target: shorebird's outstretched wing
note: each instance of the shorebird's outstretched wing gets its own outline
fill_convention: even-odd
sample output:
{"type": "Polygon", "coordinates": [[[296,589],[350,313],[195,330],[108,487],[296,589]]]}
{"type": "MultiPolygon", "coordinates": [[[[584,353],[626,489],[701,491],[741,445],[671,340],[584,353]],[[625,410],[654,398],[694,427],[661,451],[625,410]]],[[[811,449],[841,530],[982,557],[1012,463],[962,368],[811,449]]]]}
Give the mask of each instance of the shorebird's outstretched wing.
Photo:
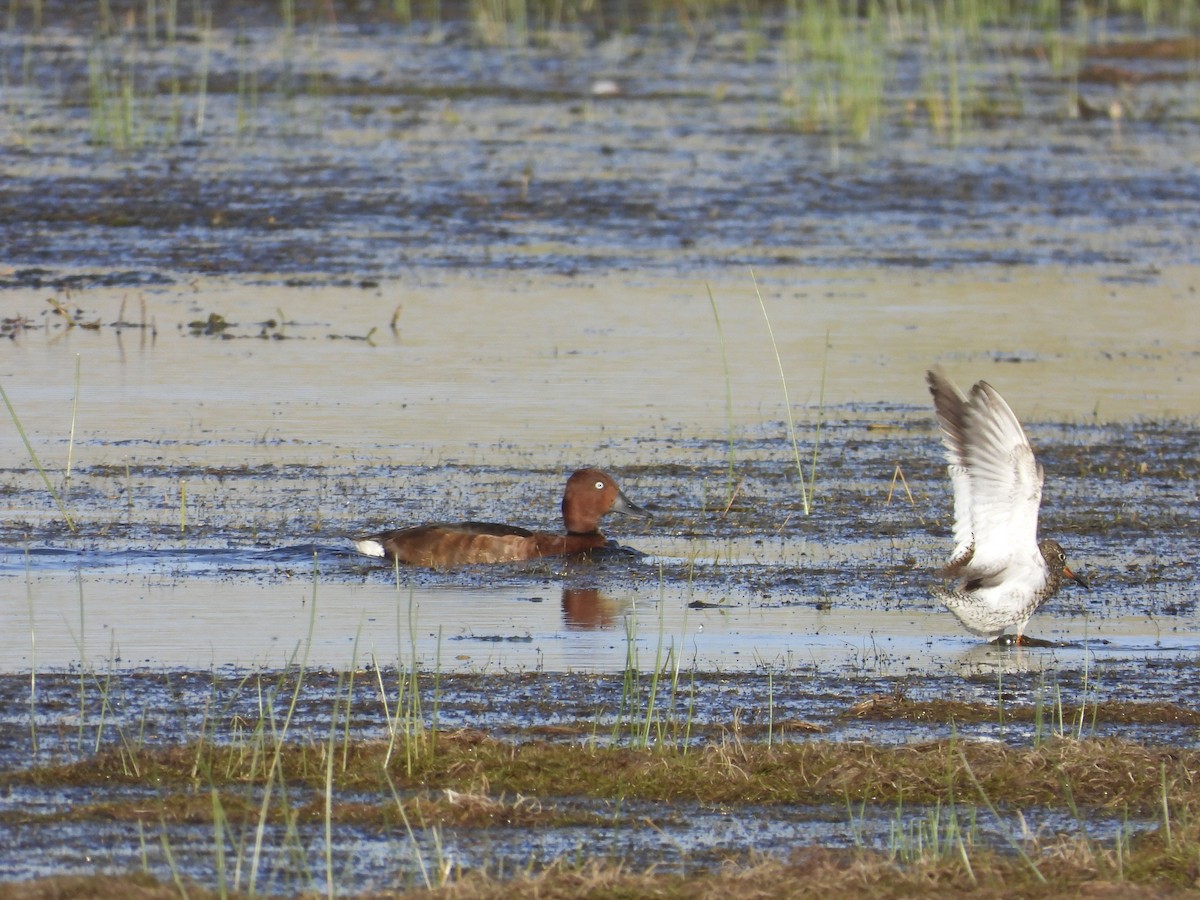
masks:
{"type": "Polygon", "coordinates": [[[969,567],[971,578],[999,574],[1016,556],[1029,557],[1038,553],[1036,539],[1043,475],[1018,419],[1002,396],[986,382],[977,382],[966,397],[940,369],[933,369],[927,378],[943,434],[955,497],[955,549],[947,568],[953,570],[969,567]]]}

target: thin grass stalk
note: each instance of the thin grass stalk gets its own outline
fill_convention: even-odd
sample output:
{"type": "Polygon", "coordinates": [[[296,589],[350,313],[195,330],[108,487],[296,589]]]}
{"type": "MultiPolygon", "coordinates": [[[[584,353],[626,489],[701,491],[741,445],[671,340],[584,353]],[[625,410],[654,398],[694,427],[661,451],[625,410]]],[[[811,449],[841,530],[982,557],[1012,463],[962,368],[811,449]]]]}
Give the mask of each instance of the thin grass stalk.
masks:
{"type": "Polygon", "coordinates": [[[998,724],[1002,732],[1004,727],[1004,703],[1003,680],[1003,672],[1001,668],[997,666],[997,708],[998,724]]]}
{"type": "MultiPolygon", "coordinates": [[[[900,465],[896,463],[885,504],[890,506],[897,482],[898,480],[905,492],[911,507],[915,507],[915,500],[900,465]]],[[[924,525],[924,518],[918,514],[918,520],[924,525]]]]}
{"type": "MultiPolygon", "coordinates": [[[[326,758],[325,774],[324,819],[324,859],[326,895],[331,900],[335,897],[332,849],[333,836],[332,821],[334,761],[336,754],[338,699],[341,695],[344,673],[339,673],[335,696],[333,712],[331,718],[326,758]]],[[[347,700],[346,717],[348,723],[350,718],[349,696],[347,700]]]]}
{"type": "MultiPolygon", "coordinates": [[[[111,690],[112,676],[111,666],[103,683],[98,679],[94,679],[99,692],[100,706],[96,724],[96,731],[91,752],[98,753],[101,745],[103,732],[107,722],[107,717],[110,710],[109,701],[109,694],[111,690]]],[[[82,717],[84,685],[81,679],[81,715],[82,717]]],[[[80,649],[81,659],[83,655],[81,642],[76,638],[76,646],[80,649]]],[[[83,735],[83,724],[81,721],[80,734],[83,735]]]]}
{"type": "Polygon", "coordinates": [[[205,702],[202,719],[197,731],[197,736],[195,744],[195,756],[189,777],[194,781],[198,779],[202,765],[206,779],[211,785],[213,781],[211,771],[211,765],[205,760],[205,755],[209,750],[210,743],[216,743],[216,724],[211,715],[212,711],[212,696],[205,702]]]}
{"type": "Polygon", "coordinates": [[[351,710],[353,699],[354,684],[357,665],[357,655],[364,617],[360,616],[360,620],[353,644],[352,657],[349,673],[349,682],[347,692],[345,721],[343,737],[342,772],[346,771],[348,767],[348,753],[350,742],[351,710]]]}
{"type": "Polygon", "coordinates": [[[1086,716],[1088,687],[1089,683],[1089,669],[1090,655],[1087,650],[1085,638],[1084,661],[1078,718],[1076,729],[1076,740],[1082,739],[1083,729],[1086,716]]]}
{"type": "Polygon", "coordinates": [[[91,136],[94,144],[110,144],[110,132],[108,120],[108,105],[109,89],[105,66],[100,59],[101,51],[94,47],[88,55],[88,86],[89,108],[91,119],[91,136]]]}
{"type": "Polygon", "coordinates": [[[212,41],[212,13],[210,9],[204,11],[205,26],[201,29],[202,34],[200,72],[198,76],[197,95],[197,107],[195,125],[196,139],[203,139],[205,130],[208,93],[207,89],[209,76],[212,41]]]}
{"type": "Polygon", "coordinates": [[[75,534],[76,530],[74,522],[58,493],[54,489],[49,478],[36,453],[9,398],[2,385],[0,385],[0,396],[3,400],[18,432],[30,456],[46,487],[59,509],[70,531],[75,534]]]}
{"type": "Polygon", "coordinates": [[[1062,696],[1060,687],[1057,683],[1055,686],[1055,712],[1057,719],[1057,737],[1065,737],[1066,731],[1064,721],[1064,713],[1062,696]]]}
{"type": "Polygon", "coordinates": [[[649,747],[649,735],[655,716],[655,709],[659,679],[663,664],[662,656],[665,622],[665,604],[659,603],[659,628],[654,669],[652,673],[641,737],[641,745],[644,749],[649,747]]]}
{"type": "MultiPolygon", "coordinates": [[[[670,710],[672,739],[675,745],[675,749],[679,750],[679,721],[676,713],[679,694],[679,681],[682,656],[682,648],[686,645],[688,605],[684,604],[683,617],[680,627],[679,648],[676,652],[674,636],[672,639],[672,656],[669,664],[671,668],[670,688],[668,702],[668,709],[670,710]]],[[[660,609],[665,609],[666,595],[664,571],[664,565],[660,560],[659,567],[659,599],[660,609]]],[[[682,749],[686,752],[686,742],[682,749]]]]}
{"type": "Polygon", "coordinates": [[[977,885],[977,880],[970,861],[968,849],[964,840],[962,830],[958,823],[957,807],[954,789],[954,780],[952,766],[948,758],[946,769],[947,791],[947,801],[951,809],[955,826],[955,846],[972,883],[977,885]]]}
{"type": "Polygon", "coordinates": [[[171,872],[172,880],[175,886],[183,900],[188,900],[189,895],[186,886],[173,855],[167,833],[167,824],[164,816],[160,821],[162,829],[160,833],[160,843],[162,847],[165,859],[171,872]]]}
{"type": "Polygon", "coordinates": [[[950,110],[950,146],[956,148],[960,146],[962,139],[964,127],[964,114],[962,96],[963,88],[961,82],[959,53],[956,41],[951,41],[946,44],[948,75],[948,87],[950,110]]]}
{"type": "Polygon", "coordinates": [[[274,752],[267,772],[255,835],[255,839],[248,882],[248,892],[253,895],[256,889],[266,825],[274,784],[282,762],[283,745],[293,718],[305,675],[315,627],[319,573],[318,556],[313,554],[313,585],[308,632],[303,645],[301,658],[292,695],[281,730],[276,732],[274,728],[274,703],[270,704],[269,709],[274,741],[274,752]]]}
{"type": "Polygon", "coordinates": [[[213,816],[214,848],[218,895],[223,900],[228,897],[227,866],[225,851],[225,832],[227,825],[227,821],[219,792],[214,784],[210,789],[213,816]]]}
{"type": "MultiPolygon", "coordinates": [[[[384,761],[384,769],[388,767],[394,752],[400,726],[401,713],[405,700],[406,681],[403,672],[403,640],[401,632],[401,621],[399,599],[401,588],[400,563],[398,558],[392,561],[397,600],[396,615],[396,653],[397,697],[393,716],[388,720],[389,734],[389,742],[384,761]]],[[[377,669],[377,675],[384,704],[385,714],[387,709],[385,688],[382,679],[382,673],[377,669]]]]}
{"type": "Polygon", "coordinates": [[[684,733],[684,752],[686,753],[690,745],[690,735],[695,716],[696,672],[694,664],[690,674],[689,690],[688,711],[684,733]]]}
{"type": "Polygon", "coordinates": [[[626,657],[623,676],[621,710],[614,724],[614,740],[619,737],[622,723],[626,723],[636,735],[636,708],[640,703],[638,696],[640,691],[636,639],[636,606],[634,612],[625,618],[626,657]]]}
{"type": "Polygon", "coordinates": [[[860,850],[865,846],[864,835],[864,827],[866,798],[860,800],[857,814],[854,808],[854,804],[848,787],[843,790],[844,801],[846,808],[848,828],[851,840],[855,848],[860,850]]]}
{"type": "MultiPolygon", "coordinates": [[[[109,713],[115,713],[115,706],[112,701],[113,683],[115,672],[112,661],[116,659],[115,634],[110,640],[109,663],[103,683],[98,683],[101,702],[101,714],[97,724],[94,751],[98,753],[103,741],[103,733],[107,725],[109,713]]],[[[117,736],[120,742],[121,749],[132,773],[140,777],[141,768],[138,757],[142,746],[133,742],[122,726],[116,724],[117,736]]]]}
{"type": "Polygon", "coordinates": [[[443,626],[439,623],[437,645],[435,653],[435,661],[432,710],[431,714],[430,739],[430,754],[436,752],[437,747],[440,699],[441,652],[442,648],[443,626]]]}
{"type": "Polygon", "coordinates": [[[830,347],[828,330],[825,336],[825,342],[819,391],[817,422],[814,431],[813,447],[808,492],[809,501],[815,500],[815,481],[819,449],[825,409],[824,402],[827,374],[828,352],[830,347]]]}
{"type": "MultiPolygon", "coordinates": [[[[251,757],[248,763],[243,755],[237,762],[243,766],[245,771],[245,779],[249,782],[257,776],[259,756],[261,751],[261,735],[264,724],[264,706],[261,674],[256,681],[259,715],[255,728],[247,743],[251,749],[251,757]]],[[[239,849],[235,860],[233,886],[235,890],[240,889],[243,863],[245,862],[245,849],[244,844],[239,849]]],[[[231,754],[224,775],[227,779],[233,777],[235,761],[231,754]]]]}
{"type": "Polygon", "coordinates": [[[1163,817],[1163,825],[1165,833],[1166,845],[1168,849],[1173,849],[1173,838],[1169,804],[1169,796],[1168,791],[1165,761],[1160,763],[1161,802],[1163,817]]]}
{"type": "Polygon", "coordinates": [[[793,454],[800,483],[803,510],[806,515],[810,514],[810,500],[805,484],[804,472],[799,450],[791,404],[784,369],[773,330],[758,283],[752,269],[751,276],[757,297],[768,331],[779,373],[784,396],[789,438],[792,446],[793,454]]]}
{"type": "Polygon", "coordinates": [[[79,397],[80,377],[80,355],[76,354],[76,360],[74,390],[67,459],[65,470],[64,487],[64,497],[66,497],[71,478],[73,453],[75,439],[79,397]]]}
{"type": "Polygon", "coordinates": [[[426,864],[413,828],[405,810],[403,802],[386,766],[383,770],[383,775],[389,787],[408,836],[413,848],[413,854],[416,860],[426,890],[432,890],[433,887],[426,864]]]}
{"type": "Polygon", "coordinates": [[[149,857],[144,828],[143,821],[139,818],[137,822],[137,827],[139,843],[139,850],[141,862],[141,870],[143,874],[148,874],[150,871],[149,857]]]}
{"type": "Polygon", "coordinates": [[[1091,842],[1088,837],[1086,821],[1076,802],[1069,778],[1063,778],[1061,783],[1062,791],[1062,798],[1068,811],[1074,820],[1086,844],[1091,848],[1091,842]]]}
{"type": "MultiPolygon", "coordinates": [[[[983,787],[974,774],[963,750],[959,747],[958,754],[963,766],[964,770],[980,798],[998,824],[1002,824],[1003,820],[994,806],[983,787]]],[[[1046,883],[1046,878],[1041,872],[1036,863],[1021,844],[1011,834],[1008,829],[1004,827],[1003,834],[1006,841],[1029,868],[1040,883],[1046,883]]]]}
{"type": "Polygon", "coordinates": [[[76,576],[78,597],[80,634],[79,638],[80,658],[79,697],[79,722],[77,738],[77,752],[82,752],[86,715],[86,684],[87,662],[85,650],[85,639],[86,635],[85,622],[85,608],[81,572],[77,567],[76,576]]]}
{"type": "Polygon", "coordinates": [[[1033,728],[1034,747],[1040,746],[1043,740],[1044,716],[1044,691],[1045,687],[1044,680],[1035,697],[1033,728]]]}
{"type": "Polygon", "coordinates": [[[1117,878],[1118,882],[1125,882],[1125,857],[1129,850],[1129,841],[1131,837],[1128,827],[1127,814],[1126,819],[1123,823],[1116,837],[1115,843],[1115,850],[1117,874],[1117,878]]]}
{"type": "Polygon", "coordinates": [[[383,682],[383,674],[373,653],[372,662],[376,672],[381,702],[383,706],[384,720],[387,726],[389,739],[383,762],[383,769],[387,769],[394,751],[398,724],[398,707],[394,717],[388,708],[387,690],[383,682]]]}
{"type": "Polygon", "coordinates": [[[409,595],[408,616],[411,658],[408,692],[409,701],[405,709],[406,756],[406,772],[411,778],[420,755],[418,741],[423,735],[423,717],[419,689],[419,671],[415,613],[416,609],[415,594],[410,585],[409,595]]]}
{"type": "Polygon", "coordinates": [[[714,295],[711,286],[706,284],[711,307],[718,336],[724,376],[726,409],[729,439],[728,440],[727,507],[732,505],[734,490],[735,446],[731,383],[725,338],[719,317],[714,295]]]}
{"type": "Polygon", "coordinates": [[[773,738],[774,710],[773,675],[773,670],[768,667],[768,720],[767,743],[768,750],[772,746],[773,738]]]}
{"type": "Polygon", "coordinates": [[[36,622],[34,615],[34,601],[32,589],[29,549],[26,543],[25,550],[26,591],[30,625],[31,661],[29,710],[31,745],[31,750],[34,760],[38,755],[38,742],[36,712],[37,708],[37,655],[36,622]]]}
{"type": "MultiPolygon", "coordinates": [[[[254,125],[257,121],[259,105],[258,74],[249,57],[250,50],[244,49],[239,53],[238,62],[236,120],[236,133],[239,143],[248,135],[252,137],[254,125]]],[[[238,44],[248,48],[249,43],[241,40],[239,35],[238,44]]]]}

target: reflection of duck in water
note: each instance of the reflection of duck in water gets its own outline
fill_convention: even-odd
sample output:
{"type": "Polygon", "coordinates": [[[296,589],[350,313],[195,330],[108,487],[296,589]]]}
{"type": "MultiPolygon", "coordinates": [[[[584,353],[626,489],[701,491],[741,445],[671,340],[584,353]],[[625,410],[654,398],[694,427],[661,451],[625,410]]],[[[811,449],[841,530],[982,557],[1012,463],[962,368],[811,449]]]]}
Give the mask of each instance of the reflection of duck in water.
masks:
{"type": "Polygon", "coordinates": [[[566,485],[561,507],[566,534],[536,532],[510,525],[474,522],[426,525],[388,531],[354,540],[355,546],[364,555],[397,560],[402,563],[442,568],[481,563],[498,563],[577,554],[606,545],[609,541],[599,530],[599,518],[611,512],[642,518],[650,518],[650,514],[627,499],[611,476],[596,468],[584,468],[573,473],[566,485]]]}
{"type": "Polygon", "coordinates": [[[562,598],[563,620],[566,628],[573,630],[600,630],[614,628],[627,607],[627,603],[604,596],[595,588],[564,588],[562,598]]]}

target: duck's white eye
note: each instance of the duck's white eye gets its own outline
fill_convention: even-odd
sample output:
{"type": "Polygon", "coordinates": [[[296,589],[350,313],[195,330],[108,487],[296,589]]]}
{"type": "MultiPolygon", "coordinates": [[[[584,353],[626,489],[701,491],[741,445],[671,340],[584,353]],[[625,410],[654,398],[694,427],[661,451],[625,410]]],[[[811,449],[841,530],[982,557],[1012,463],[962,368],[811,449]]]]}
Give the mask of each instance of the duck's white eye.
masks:
{"type": "Polygon", "coordinates": [[[603,490],[605,485],[603,481],[597,481],[594,486],[598,490],[603,490]]]}

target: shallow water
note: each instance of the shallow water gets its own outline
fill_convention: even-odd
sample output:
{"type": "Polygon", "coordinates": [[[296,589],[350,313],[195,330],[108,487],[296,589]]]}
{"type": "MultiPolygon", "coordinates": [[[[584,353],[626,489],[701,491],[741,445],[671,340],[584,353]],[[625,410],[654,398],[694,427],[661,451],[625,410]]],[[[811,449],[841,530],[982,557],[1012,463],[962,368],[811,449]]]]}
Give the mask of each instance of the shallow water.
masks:
{"type": "Polygon", "coordinates": [[[885,54],[867,136],[850,135],[854,84],[832,101],[821,61],[787,41],[783,23],[717,14],[692,34],[668,21],[618,32],[585,19],[516,46],[477,28],[480,17],[408,29],[369,11],[341,8],[335,21],[314,9],[298,29],[279,28],[270,8],[219,8],[211,29],[180,19],[178,41],[151,44],[133,17],[114,23],[107,37],[72,6],[70,19],[48,13],[44,31],[0,31],[0,54],[12,113],[0,125],[9,165],[0,199],[0,234],[13,266],[49,267],[50,272],[13,272],[16,284],[61,282],[63,260],[99,281],[133,289],[187,272],[285,275],[302,281],[399,279],[423,267],[550,270],[566,273],[792,266],[836,267],[1117,266],[1124,281],[1150,278],[1171,263],[1196,264],[1200,92],[1186,41],[1172,54],[1119,54],[1131,42],[1180,34],[1097,19],[1088,55],[1058,68],[1042,28],[1028,23],[988,31],[980,45],[946,34],[961,59],[963,126],[938,126],[938,107],[953,102],[942,57],[925,37],[888,22],[897,39],[884,49],[859,51],[863,63],[885,54]],[[1120,118],[1084,116],[1080,100],[1105,112],[1120,104],[1120,118]],[[615,79],[619,96],[594,97],[593,84],[615,79]]]}
{"type": "MultiPolygon", "coordinates": [[[[675,671],[703,699],[675,716],[695,723],[697,741],[724,733],[730,722],[778,723],[786,738],[904,742],[953,736],[1025,744],[1057,726],[876,721],[850,714],[857,704],[899,694],[915,699],[1058,706],[1134,700],[1196,706],[1200,634],[1193,588],[1200,540],[1192,513],[1196,500],[1196,383],[1185,268],[1131,288],[1179,327],[1158,333],[1144,317],[1116,303],[1106,315],[1087,314],[1104,281],[1092,272],[1007,274],[999,287],[959,275],[925,275],[902,286],[882,273],[823,273],[820,281],[837,295],[817,303],[829,333],[813,332],[811,310],[784,300],[782,273],[763,280],[793,403],[805,472],[817,445],[816,497],[803,512],[777,370],[747,275],[716,281],[732,398],[735,496],[729,505],[726,379],[701,284],[640,276],[586,281],[492,274],[487,279],[430,274],[422,290],[284,289],[199,283],[188,296],[172,288],[143,293],[158,336],[112,329],[121,292],[96,290],[73,298],[99,330],[64,329],[42,314],[39,296],[12,292],[32,323],[8,342],[4,386],[79,532],[70,534],[37,472],[26,462],[3,474],[3,495],[12,539],[0,548],[0,668],[9,676],[0,756],[18,765],[75,755],[94,740],[194,740],[215,687],[303,662],[314,672],[413,665],[440,673],[439,728],[483,728],[515,740],[564,729],[620,740],[621,672],[675,671]],[[1047,472],[1043,529],[1061,538],[1092,591],[1066,589],[1035,616],[1029,632],[1065,645],[1019,652],[982,645],[928,594],[949,545],[949,496],[922,368],[933,358],[964,380],[985,375],[1005,392],[1028,425],[1047,472]],[[601,554],[593,563],[552,562],[444,573],[393,570],[351,554],[347,536],[366,529],[451,516],[555,527],[561,485],[570,468],[584,460],[609,467],[652,522],[613,520],[607,532],[629,550],[601,554]],[[1011,309],[1035,294],[1062,297],[1051,329],[1024,330],[1011,309]],[[213,309],[237,325],[241,340],[191,335],[186,322],[213,309]],[[940,329],[986,292],[988,328],[940,329]],[[259,339],[260,322],[283,310],[285,340],[259,339]],[[853,295],[864,314],[838,325],[835,307],[853,295]],[[467,323],[437,316],[440,303],[476,310],[467,323]],[[396,303],[404,302],[398,335],[385,326],[396,303]],[[599,673],[607,681],[568,681],[556,673],[599,673]],[[81,369],[73,440],[74,363],[81,369]],[[180,684],[195,682],[181,716],[180,684]]],[[[889,846],[932,811],[772,809],[752,813],[662,805],[603,827],[418,831],[414,841],[399,833],[339,828],[333,855],[347,891],[420,882],[420,865],[506,867],[608,852],[636,868],[711,866],[751,849],[781,854],[797,844],[889,846]]],[[[144,866],[168,879],[172,868],[128,823],[69,822],[35,796],[9,793],[3,809],[26,824],[5,839],[67,847],[66,856],[6,855],[4,878],[144,866]]],[[[267,832],[263,889],[288,893],[323,865],[323,834],[267,832]]],[[[170,826],[175,865],[212,883],[214,846],[210,826],[170,826]]],[[[1071,835],[1077,826],[1055,811],[1023,810],[985,827],[980,839],[1000,845],[1020,828],[1071,835]]],[[[295,733],[320,738],[338,685],[309,677],[295,733]]],[[[1195,746],[1195,727],[1101,723],[1087,733],[1195,746]]],[[[1090,835],[1153,827],[1153,822],[1086,814],[1090,835]]],[[[382,715],[356,714],[355,737],[379,739],[382,715]]],[[[254,690],[219,687],[254,721],[254,690]]],[[[0,431],[4,453],[21,460],[25,448],[14,429],[0,431]]]]}
{"type": "MultiPolygon", "coordinates": [[[[739,808],[736,813],[718,806],[678,804],[667,810],[661,805],[626,801],[618,805],[577,800],[560,808],[600,819],[602,824],[540,830],[532,839],[526,830],[513,828],[471,829],[447,827],[435,837],[427,832],[381,834],[374,829],[340,828],[331,863],[336,874],[354,871],[364,891],[420,886],[424,877],[436,877],[439,864],[462,872],[496,865],[498,859],[536,868],[551,860],[604,857],[635,868],[653,864],[663,871],[685,871],[713,867],[742,858],[748,844],[767,854],[786,856],[799,841],[833,847],[893,848],[898,835],[913,827],[893,809],[880,807],[832,808],[739,808]]],[[[97,870],[130,871],[144,865],[138,827],[113,828],[112,843],[84,863],[67,851],[77,834],[71,825],[50,825],[16,830],[0,827],[7,845],[20,856],[39,859],[37,865],[0,868],[0,879],[26,878],[33,874],[81,874],[97,870]]],[[[263,856],[259,890],[269,895],[322,889],[325,874],[324,837],[320,829],[303,823],[290,834],[279,828],[267,828],[265,844],[270,850],[263,856]]],[[[1116,819],[1090,819],[1085,829],[1068,816],[1030,808],[1023,816],[994,820],[985,813],[979,817],[975,840],[998,845],[1016,835],[1079,834],[1101,842],[1140,831],[1139,826],[1116,819]]],[[[184,872],[202,871],[214,865],[215,852],[210,828],[188,824],[177,829],[172,850],[174,863],[184,872]]],[[[232,843],[225,848],[229,860],[235,860],[239,845],[232,843]]],[[[941,829],[948,828],[953,814],[942,814],[941,829]]]]}
{"type": "MultiPolygon", "coordinates": [[[[303,661],[310,669],[298,730],[323,736],[339,670],[439,672],[441,724],[519,739],[563,725],[619,730],[623,672],[667,670],[701,686],[688,716],[706,736],[738,723],[803,723],[787,739],[911,741],[949,736],[1023,743],[1040,736],[1030,726],[869,721],[849,712],[877,695],[1023,705],[1144,700],[1196,707],[1199,385],[1196,87],[1174,61],[1132,60],[1148,76],[1117,89],[1080,79],[1091,101],[1129,103],[1124,120],[1082,120],[1067,112],[1073,81],[1050,74],[1038,53],[1004,53],[976,71],[986,93],[1020,80],[1022,108],[976,123],[957,148],[911,119],[921,53],[902,54],[877,139],[858,146],[793,121],[796,83],[777,47],[748,62],[742,32],[634,34],[508,50],[480,43],[450,22],[439,35],[355,20],[347,9],[337,25],[285,34],[257,19],[147,51],[128,30],[103,41],[79,24],[0,32],[4,89],[0,383],[78,531],[71,532],[6,413],[0,431],[0,592],[3,766],[69,757],[132,733],[162,744],[193,739],[214,693],[254,714],[241,682],[303,661]],[[1025,420],[1047,474],[1042,521],[1094,588],[1064,591],[1035,616],[1029,631],[1063,646],[1010,652],[974,640],[928,594],[949,547],[949,490],[922,374],[938,361],[962,384],[988,378],[1025,420]],[[498,569],[400,573],[350,554],[351,534],[435,519],[486,519],[554,529],[565,475],[584,462],[607,467],[655,520],[605,523],[620,548],[587,563],[554,561],[498,569]],[[86,64],[98,47],[141,59],[143,141],[122,151],[97,142],[86,64]],[[206,112],[184,88],[180,140],[165,140],[171,73],[196,73],[208,46],[206,112]],[[250,111],[234,85],[255,65],[263,93],[250,111]],[[592,98],[592,80],[618,74],[624,96],[592,98]],[[796,456],[816,493],[805,513],[796,456]]],[[[602,845],[633,864],[713,865],[725,851],[889,840],[893,811],[660,809],[604,829],[445,833],[452,861],[513,866],[602,845]]],[[[43,869],[17,851],[0,860],[4,879],[97,866],[138,867],[141,840],[126,823],[62,826],[55,816],[68,797],[10,791],[0,801],[13,822],[4,845],[64,847],[43,869]]],[[[335,852],[350,890],[416,880],[416,858],[402,835],[344,834],[335,852]]],[[[171,840],[186,870],[211,884],[212,833],[174,825],[171,840]]],[[[1101,723],[1093,733],[1193,746],[1194,727],[1101,723]]],[[[1056,811],[1032,811],[1032,828],[1071,832],[1056,811]]],[[[379,738],[381,717],[361,715],[354,735],[379,738]]],[[[308,866],[320,866],[321,835],[304,834],[308,866]]],[[[1121,827],[1095,812],[1094,835],[1121,827]]],[[[1022,47],[1029,37],[1003,33],[995,43],[1022,47]]],[[[271,890],[305,886],[281,874],[271,890]]]]}
{"type": "MultiPolygon", "coordinates": [[[[1061,326],[1029,332],[1021,356],[989,351],[1020,330],[1019,304],[1049,292],[1036,272],[988,287],[994,309],[975,312],[989,326],[970,333],[934,326],[965,317],[954,296],[976,293],[962,276],[928,276],[906,286],[916,308],[902,305],[878,272],[824,279],[858,298],[865,313],[851,326],[816,313],[817,337],[805,303],[782,301],[776,272],[765,296],[779,342],[806,478],[818,456],[813,514],[805,516],[782,402],[783,388],[752,288],[719,284],[731,404],[727,409],[721,350],[702,286],[650,279],[625,292],[613,276],[604,287],[511,275],[480,280],[434,275],[422,292],[407,289],[401,328],[362,342],[329,337],[367,333],[398,302],[350,289],[274,290],[270,298],[226,287],[184,294],[164,289],[145,298],[158,335],[114,331],[116,293],[89,292],[80,320],[105,322],[99,330],[66,329],[40,313],[36,297],[10,298],[37,327],[10,340],[5,391],[79,527],[73,535],[29,462],[5,478],[11,540],[0,554],[0,574],[24,600],[4,607],[5,632],[31,636],[0,649],[5,669],[38,667],[117,663],[129,666],[281,665],[304,645],[322,665],[347,666],[371,653],[388,660],[415,643],[420,659],[468,669],[612,670],[625,665],[625,622],[636,621],[641,653],[671,643],[702,668],[743,669],[807,659],[844,663],[870,641],[896,646],[889,655],[939,665],[973,644],[925,592],[948,546],[948,492],[921,375],[929,360],[942,360],[961,381],[986,375],[1026,419],[1047,468],[1045,522],[1097,585],[1091,593],[1068,590],[1034,621],[1049,635],[1071,641],[1122,634],[1133,647],[1162,640],[1185,647],[1195,638],[1194,602],[1176,588],[1188,576],[1197,537],[1184,511],[1194,505],[1197,357],[1189,324],[1191,269],[1131,290],[1159,300],[1164,313],[1151,325],[1125,296],[1105,315],[1086,315],[1100,280],[1079,272],[1049,314],[1061,326]],[[608,532],[646,557],[615,557],[594,568],[556,563],[432,576],[354,560],[347,537],[363,530],[437,519],[492,519],[554,529],[564,474],[585,461],[611,468],[632,498],[656,511],[652,524],[610,519],[608,532]],[[219,309],[241,340],[191,336],[186,324],[198,309],[219,309]],[[256,338],[273,307],[285,309],[284,341],[256,338]],[[443,329],[433,298],[479,311],[443,329]],[[597,590],[593,608],[572,614],[565,591],[597,590]],[[603,319],[580,318],[575,312],[603,294],[603,319]],[[730,440],[737,496],[726,515],[730,440]],[[1174,612],[1165,630],[1158,610],[1174,612]]],[[[9,459],[29,455],[11,427],[0,440],[9,459]]]]}

